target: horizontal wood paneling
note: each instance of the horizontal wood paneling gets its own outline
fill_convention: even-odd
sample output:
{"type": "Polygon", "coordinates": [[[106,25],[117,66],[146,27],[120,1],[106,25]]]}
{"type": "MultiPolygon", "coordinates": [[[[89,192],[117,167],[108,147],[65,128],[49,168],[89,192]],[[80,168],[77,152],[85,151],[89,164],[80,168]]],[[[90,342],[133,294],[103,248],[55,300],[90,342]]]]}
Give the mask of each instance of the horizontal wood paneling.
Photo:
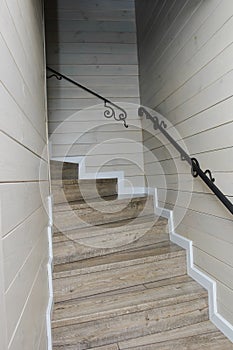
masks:
{"type": "Polygon", "coordinates": [[[232,290],[225,285],[219,282],[218,283],[218,293],[219,307],[219,311],[227,320],[228,318],[230,322],[233,323],[233,307],[232,302],[233,294],[232,290]]]}
{"type": "MultiPolygon", "coordinates": [[[[0,178],[0,182],[28,181],[48,180],[48,174],[47,161],[36,155],[26,148],[7,136],[1,132],[0,145],[0,162],[2,165],[2,170],[0,178]]],[[[45,149],[45,143],[44,146],[45,149]]]]}
{"type": "MultiPolygon", "coordinates": [[[[94,109],[95,105],[99,105],[99,100],[97,99],[86,98],[78,99],[62,99],[56,98],[58,99],[52,99],[50,100],[51,110],[55,109],[58,110],[61,108],[68,109],[73,113],[79,108],[84,109],[92,107],[94,109]]],[[[138,104],[139,100],[139,98],[138,97],[134,98],[130,97],[132,98],[124,98],[124,102],[126,102],[138,104]]],[[[121,98],[115,98],[114,97],[113,102],[118,103],[121,107],[121,98]]]]}
{"type": "Polygon", "coordinates": [[[0,184],[1,201],[2,223],[2,234],[3,236],[9,232],[18,225],[20,224],[37,209],[41,207],[43,199],[42,195],[44,196],[48,195],[48,186],[47,182],[18,182],[20,183],[4,184],[5,183],[0,184]],[[20,200],[15,200],[20,197],[20,200]]]}
{"type": "Polygon", "coordinates": [[[36,0],[26,0],[22,2],[1,0],[0,5],[0,48],[1,54],[0,77],[0,163],[1,167],[0,184],[0,214],[1,218],[0,249],[1,271],[0,275],[1,311],[1,323],[5,325],[6,342],[4,344],[4,334],[0,334],[1,350],[14,349],[38,349],[40,343],[46,344],[45,321],[46,310],[48,302],[48,284],[47,279],[48,245],[47,236],[48,216],[45,207],[49,193],[48,168],[45,88],[45,70],[43,24],[42,3],[36,0]]]}
{"type": "MultiPolygon", "coordinates": [[[[60,61],[61,62],[65,62],[69,65],[73,65],[77,63],[78,62],[82,65],[86,65],[87,72],[88,70],[88,66],[96,64],[101,65],[109,65],[107,64],[116,65],[124,65],[126,61],[127,62],[131,62],[134,65],[138,64],[137,63],[137,55],[136,53],[128,54],[123,54],[119,53],[115,55],[114,56],[109,53],[110,54],[87,54],[89,55],[76,53],[77,54],[69,54],[69,55],[62,53],[51,53],[49,63],[50,61],[50,65],[58,65],[60,61]]],[[[85,85],[88,85],[88,81],[87,84],[85,85]]]]}
{"type": "Polygon", "coordinates": [[[71,12],[70,10],[59,9],[56,14],[52,11],[46,13],[49,15],[50,19],[69,20],[90,20],[99,21],[103,20],[114,21],[132,21],[132,20],[134,13],[132,9],[128,10],[117,10],[117,8],[114,12],[110,12],[109,9],[105,9],[99,10],[92,9],[81,12],[79,9],[71,12]]]}
{"type": "Polygon", "coordinates": [[[13,57],[10,52],[4,39],[0,33],[0,38],[1,54],[3,61],[8,63],[8,70],[5,69],[4,65],[1,65],[0,69],[1,81],[8,91],[11,91],[12,94],[17,103],[28,117],[30,119],[32,119],[33,123],[40,134],[45,138],[45,134],[43,130],[44,126],[42,121],[40,117],[44,112],[44,106],[41,106],[34,96],[32,94],[29,87],[26,84],[15,62],[13,57]]]}
{"type": "MultiPolygon", "coordinates": [[[[136,43],[136,33],[134,32],[105,32],[101,31],[95,32],[79,32],[69,31],[67,32],[60,32],[59,35],[59,42],[72,42],[79,43],[77,42],[86,43],[120,43],[125,44],[130,43],[128,44],[136,43]]],[[[56,37],[56,30],[52,31],[51,32],[49,27],[47,30],[46,37],[48,42],[52,43],[57,42],[56,37]]]]}
{"type": "MultiPolygon", "coordinates": [[[[218,60],[226,60],[224,67],[229,69],[229,63],[227,61],[225,50],[231,50],[231,42],[229,36],[225,35],[231,30],[232,21],[229,15],[229,11],[231,7],[230,1],[226,1],[225,4],[221,4],[208,19],[203,26],[201,26],[199,31],[194,34],[194,40],[189,41],[169,65],[169,68],[161,75],[164,80],[160,82],[159,86],[157,88],[162,100],[163,100],[162,92],[164,94],[171,93],[175,89],[179,88],[191,78],[199,80],[199,86],[202,82],[198,75],[201,75],[202,71],[211,71],[211,69],[215,64],[216,75],[203,76],[202,79],[207,81],[212,79],[224,70],[221,64],[218,60]],[[176,66],[176,71],[173,75],[173,79],[169,86],[165,87],[166,83],[170,73],[174,68],[176,66]],[[212,24],[215,18],[219,20],[212,24]],[[211,31],[207,28],[212,26],[211,31]],[[227,23],[223,26],[221,25],[225,22],[227,23]],[[222,67],[221,71],[218,70],[222,67]],[[218,69],[216,66],[218,63],[218,69]]],[[[161,98],[157,96],[152,98],[157,102],[161,98]]],[[[190,94],[190,89],[185,92],[190,94]]],[[[192,90],[193,90],[195,86],[194,84],[192,90]]]]}
{"type": "Polygon", "coordinates": [[[2,239],[0,239],[0,285],[0,322],[2,326],[0,328],[0,345],[3,350],[7,349],[7,336],[6,317],[5,298],[5,289],[4,278],[3,259],[3,254],[2,239]]]}
{"type": "Polygon", "coordinates": [[[198,231],[204,234],[212,235],[215,238],[231,244],[233,243],[232,228],[232,224],[231,220],[227,220],[223,218],[219,218],[214,216],[210,214],[204,214],[203,212],[201,217],[198,212],[188,209],[186,215],[180,224],[183,228],[182,229],[182,233],[188,237],[189,233],[189,229],[198,231]],[[221,233],[224,232],[224,235],[221,233]]]}
{"type": "MultiPolygon", "coordinates": [[[[65,103],[68,104],[67,108],[73,109],[75,105],[75,111],[80,107],[80,102],[75,103],[71,99],[90,98],[85,91],[81,90],[74,90],[67,86],[58,90],[58,87],[50,88],[48,96],[51,100],[50,104],[51,106],[51,111],[53,105],[53,108],[58,108],[57,105],[56,99],[58,99],[58,93],[62,101],[62,107],[64,108],[66,107],[65,103]]],[[[125,98],[126,94],[128,97],[130,102],[135,95],[138,94],[138,89],[137,85],[127,82],[122,87],[116,86],[110,82],[111,83],[106,83],[98,89],[98,84],[97,86],[98,92],[103,96],[111,100],[115,100],[114,96],[118,96],[118,98],[125,98]]],[[[139,100],[137,97],[137,103],[139,100]]]]}
{"type": "MultiPolygon", "coordinates": [[[[37,274],[41,264],[48,254],[47,247],[47,228],[40,233],[32,251],[30,253],[27,259],[6,292],[6,305],[7,317],[8,337],[8,341],[10,342],[13,332],[17,326],[18,319],[19,319],[27,302],[28,297],[30,294],[31,289],[34,283],[35,277],[37,274]]],[[[43,288],[41,285],[40,287],[42,290],[43,288]]]]}
{"type": "Polygon", "coordinates": [[[22,266],[32,249],[35,245],[38,239],[38,232],[40,236],[40,234],[45,228],[48,224],[48,219],[47,214],[44,208],[41,207],[31,214],[26,220],[3,239],[4,266],[5,272],[5,288],[7,289],[21,266],[22,266]],[[35,231],[35,227],[37,228],[35,231]]]}
{"type": "MultiPolygon", "coordinates": [[[[107,76],[116,76],[120,75],[125,77],[127,75],[134,76],[138,74],[138,66],[136,65],[132,65],[128,64],[120,65],[89,65],[88,70],[88,75],[93,77],[96,76],[102,76],[100,77],[107,76]]],[[[55,70],[61,69],[62,72],[66,75],[68,75],[73,78],[76,75],[78,78],[82,76],[86,76],[86,65],[62,65],[62,64],[57,66],[53,66],[55,70]]],[[[48,84],[49,84],[53,81],[48,80],[48,84]]],[[[69,88],[71,89],[72,88],[69,84],[69,88]]],[[[50,92],[50,88],[48,92],[49,94],[50,92]]]]}
{"type": "Polygon", "coordinates": [[[66,10],[75,11],[73,10],[83,11],[88,10],[88,14],[90,10],[102,11],[100,10],[105,9],[110,12],[116,10],[131,10],[134,4],[134,0],[119,0],[110,2],[109,0],[89,0],[88,2],[85,0],[78,0],[80,1],[74,3],[72,0],[66,0],[65,2],[62,0],[51,0],[47,5],[48,10],[49,9],[54,9],[54,5],[58,4],[58,8],[62,10],[66,10]]]}
{"type": "MultiPolygon", "coordinates": [[[[193,210],[197,211],[201,213],[205,213],[222,218],[227,218],[225,219],[231,220],[232,216],[230,212],[226,211],[225,207],[220,203],[217,200],[214,194],[208,193],[209,194],[204,193],[194,192],[179,190],[166,190],[160,189],[159,193],[159,197],[166,197],[166,202],[174,207],[178,206],[185,209],[189,208],[193,210]]],[[[228,196],[229,200],[232,200],[232,197],[228,196]]]]}
{"type": "MultiPolygon", "coordinates": [[[[233,100],[232,80],[233,74],[232,58],[233,42],[232,37],[233,13],[232,2],[215,0],[210,2],[189,0],[185,2],[156,2],[151,5],[150,12],[136,0],[136,7],[138,39],[141,103],[151,108],[156,108],[168,121],[168,132],[185,147],[190,155],[197,157],[203,169],[212,169],[217,186],[233,201],[233,182],[232,178],[233,152],[232,134],[233,130],[232,106],[233,100]],[[146,22],[142,21],[143,14],[148,16],[146,22]],[[155,12],[161,15],[155,16],[155,12]]],[[[231,322],[233,318],[230,297],[233,293],[232,276],[233,267],[232,252],[232,216],[224,207],[201,180],[191,178],[190,166],[181,161],[179,155],[164,137],[156,135],[150,122],[143,120],[144,133],[143,138],[146,149],[144,155],[146,177],[150,185],[159,188],[159,204],[173,210],[176,230],[180,234],[194,241],[194,263],[217,281],[219,312],[231,322]]]]}
{"type": "Polygon", "coordinates": [[[44,149],[45,141],[39,133],[33,126],[31,121],[27,117],[17,104],[14,99],[0,82],[0,99],[5,102],[0,105],[0,111],[1,115],[0,122],[0,129],[13,138],[19,142],[24,144],[24,146],[30,149],[38,155],[41,155],[44,149]],[[14,125],[14,128],[11,126],[14,125]]]}
{"type": "MultiPolygon", "coordinates": [[[[83,77],[73,76],[72,77],[73,80],[79,81],[79,83],[84,85],[87,84],[92,89],[94,89],[94,87],[103,86],[111,86],[117,84],[119,87],[119,84],[127,85],[131,86],[132,85],[136,85],[138,81],[137,76],[122,76],[118,74],[117,76],[93,76],[87,75],[83,77]]],[[[60,82],[56,80],[52,80],[48,82],[48,87],[56,87],[60,89],[62,87],[72,88],[72,84],[71,86],[69,82],[63,80],[60,82]]],[[[90,93],[89,96],[87,95],[90,99],[91,98],[90,93]]],[[[114,96],[117,97],[119,96],[114,96]]]]}
{"type": "Polygon", "coordinates": [[[44,321],[44,324],[42,328],[40,338],[40,342],[38,350],[42,350],[47,349],[48,345],[48,341],[46,331],[46,318],[44,321]]]}
{"type": "Polygon", "coordinates": [[[9,348],[11,350],[18,350],[19,346],[23,349],[33,349],[34,344],[38,344],[40,343],[47,344],[47,335],[45,332],[42,334],[43,338],[40,338],[41,332],[45,322],[46,306],[44,300],[47,296],[47,257],[41,263],[39,270],[38,270],[29,295],[30,297],[25,307],[21,322],[18,326],[9,348]],[[40,314],[44,315],[40,318],[36,317],[31,318],[32,310],[35,310],[35,314],[40,314]],[[24,329],[32,329],[25,337],[24,329]]]}
{"type": "MultiPolygon", "coordinates": [[[[7,43],[7,45],[13,56],[17,55],[17,65],[21,73],[27,84],[31,89],[35,88],[36,84],[36,79],[42,79],[42,78],[38,71],[33,69],[33,61],[31,58],[30,51],[34,40],[40,39],[40,41],[36,44],[42,44],[41,39],[39,36],[31,38],[30,39],[30,35],[33,35],[33,31],[27,33],[27,37],[25,38],[26,32],[21,23],[19,23],[20,27],[16,28],[16,26],[12,17],[12,16],[20,10],[19,6],[15,6],[13,10],[13,5],[5,3],[3,0],[1,3],[1,8],[2,20],[0,26],[0,30],[3,36],[7,43]],[[29,68],[31,72],[31,78],[28,72],[29,68]],[[16,42],[15,38],[19,39],[16,42]]],[[[38,99],[42,97],[42,104],[43,102],[43,94],[38,92],[38,99]]],[[[42,60],[44,56],[40,55],[36,60],[42,60]]],[[[27,9],[25,9],[24,15],[26,19],[26,13],[27,9]]]]}
{"type": "Polygon", "coordinates": [[[60,156],[65,153],[70,152],[68,153],[73,153],[73,155],[77,154],[78,151],[80,155],[86,155],[87,158],[91,156],[97,156],[105,154],[106,155],[110,155],[114,152],[116,156],[119,155],[125,154],[126,156],[125,151],[127,147],[127,154],[130,158],[130,154],[134,154],[138,152],[143,152],[141,143],[137,142],[133,142],[130,140],[126,140],[122,138],[119,137],[117,141],[119,142],[118,148],[116,152],[115,147],[115,145],[116,139],[111,142],[107,141],[98,146],[93,146],[93,144],[82,144],[78,143],[71,146],[69,145],[54,145],[53,147],[57,146],[56,147],[56,151],[60,153],[59,157],[60,156]]]}
{"type": "Polygon", "coordinates": [[[194,247],[195,264],[205,271],[215,279],[227,286],[232,290],[233,286],[233,276],[232,267],[223,263],[222,262],[218,260],[218,264],[216,264],[216,258],[205,252],[201,250],[194,247]]]}
{"type": "MultiPolygon", "coordinates": [[[[200,164],[204,164],[206,167],[210,168],[213,172],[222,173],[226,174],[228,171],[231,175],[233,168],[233,163],[228,160],[233,158],[233,147],[228,147],[230,148],[215,150],[203,153],[193,153],[194,156],[198,157],[200,164]],[[216,164],[216,158],[220,159],[216,164]]],[[[173,152],[168,152],[169,148],[164,149],[162,146],[151,151],[147,149],[145,153],[145,163],[149,165],[151,163],[156,163],[158,159],[162,163],[168,160],[172,160],[176,161],[177,165],[183,170],[183,173],[190,173],[190,167],[180,161],[180,157],[176,156],[172,157],[173,152]],[[155,160],[152,155],[156,156],[155,160]]],[[[148,167],[148,169],[148,175],[150,172],[148,167]]],[[[153,172],[153,167],[152,170],[153,172]]]]}
{"type": "Polygon", "coordinates": [[[77,52],[81,54],[116,54],[120,52],[121,52],[122,56],[124,54],[135,54],[136,52],[136,48],[135,44],[126,43],[128,44],[116,43],[109,44],[103,43],[71,43],[68,42],[64,43],[55,43],[50,44],[50,50],[56,52],[58,52],[66,54],[76,54],[77,52]]]}
{"type": "MultiPolygon", "coordinates": [[[[73,156],[79,157],[84,156],[99,143],[107,140],[116,139],[123,136],[126,141],[133,139],[140,142],[142,138],[141,128],[136,133],[133,124],[140,128],[141,123],[137,113],[137,107],[139,103],[138,66],[136,38],[135,12],[134,1],[130,0],[122,1],[107,0],[87,1],[79,0],[75,2],[60,0],[56,3],[52,2],[46,3],[47,30],[47,63],[59,71],[95,91],[99,94],[117,103],[127,111],[130,127],[126,130],[120,122],[118,127],[109,119],[104,118],[104,110],[102,102],[81,89],[75,87],[65,80],[59,81],[53,78],[48,82],[49,130],[51,143],[52,157],[73,156]]],[[[100,152],[94,166],[89,167],[90,171],[95,172],[97,168],[104,166],[101,162],[106,158],[100,152]]],[[[119,156],[118,143],[114,140],[110,143],[115,144],[111,149],[113,159],[117,160],[119,156]]],[[[121,148],[123,157],[126,156],[130,164],[135,161],[135,157],[130,160],[130,152],[121,148]]],[[[143,167],[143,152],[137,152],[137,162],[143,167]]],[[[140,175],[135,172],[135,177],[140,175]]],[[[142,179],[141,186],[145,183],[142,179]]],[[[111,171],[111,165],[107,171],[111,171]]]]}
{"type": "MultiPolygon", "coordinates": [[[[103,119],[103,114],[105,110],[103,104],[99,104],[92,107],[94,108],[89,108],[84,110],[78,109],[75,111],[70,112],[70,110],[61,109],[59,110],[50,110],[49,113],[50,123],[53,122],[59,121],[60,122],[64,121],[67,122],[77,122],[82,123],[91,122],[91,128],[93,122],[97,123],[97,121],[100,126],[104,121],[108,123],[114,122],[116,122],[111,119],[103,119]]],[[[141,122],[139,118],[134,118],[137,114],[136,110],[138,106],[136,106],[132,104],[122,104],[122,108],[123,107],[127,106],[128,117],[127,118],[129,123],[137,124],[141,122]]]]}
{"type": "Polygon", "coordinates": [[[103,32],[135,32],[135,26],[134,22],[130,21],[116,21],[108,23],[110,21],[93,21],[71,20],[73,21],[67,20],[59,20],[59,21],[51,19],[50,22],[49,27],[50,25],[50,31],[58,30],[58,32],[63,31],[65,32],[70,31],[75,31],[96,32],[100,31],[103,32]]]}
{"type": "MultiPolygon", "coordinates": [[[[98,121],[91,121],[91,123],[87,121],[81,120],[83,121],[76,120],[75,122],[69,121],[71,122],[55,123],[50,123],[50,132],[53,133],[55,132],[57,134],[62,133],[66,134],[67,133],[75,133],[83,135],[83,137],[89,132],[95,131],[97,133],[116,132],[115,138],[119,138],[118,134],[120,134],[120,138],[125,139],[130,138],[131,133],[137,132],[139,133],[141,131],[140,126],[140,120],[129,122],[130,127],[129,131],[128,129],[122,134],[122,123],[111,119],[108,123],[108,119],[105,119],[105,123],[100,124],[98,121]]],[[[108,142],[111,142],[112,137],[110,137],[108,142]]]]}

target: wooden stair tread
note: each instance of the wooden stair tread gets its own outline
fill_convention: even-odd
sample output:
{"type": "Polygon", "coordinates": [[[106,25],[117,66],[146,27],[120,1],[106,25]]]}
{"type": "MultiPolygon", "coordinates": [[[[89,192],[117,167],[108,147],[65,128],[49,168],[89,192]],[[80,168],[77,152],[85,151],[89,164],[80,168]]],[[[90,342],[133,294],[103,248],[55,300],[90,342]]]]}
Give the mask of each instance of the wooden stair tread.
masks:
{"type": "Polygon", "coordinates": [[[70,240],[74,240],[88,237],[97,236],[101,236],[107,234],[122,232],[122,228],[127,231],[138,230],[146,226],[151,228],[156,226],[158,231],[161,230],[166,233],[167,219],[151,214],[152,215],[147,215],[139,217],[135,220],[129,219],[125,219],[119,220],[115,222],[109,222],[85,228],[79,228],[71,230],[65,231],[62,233],[54,233],[53,238],[53,244],[64,242],[70,240]]]}
{"type": "Polygon", "coordinates": [[[152,244],[146,247],[141,247],[134,249],[130,249],[122,251],[82,260],[76,261],[75,262],[57,265],[54,268],[54,278],[62,277],[66,276],[70,274],[71,275],[74,270],[78,270],[82,273],[87,273],[96,270],[100,271],[106,269],[116,268],[116,266],[128,266],[135,263],[137,259],[139,263],[143,263],[149,260],[151,256],[153,260],[157,257],[157,260],[162,259],[169,258],[173,256],[177,256],[179,251],[184,254],[183,249],[166,240],[160,243],[152,244]]]}
{"type": "Polygon", "coordinates": [[[99,178],[95,179],[61,179],[63,180],[56,179],[52,179],[51,182],[52,186],[56,187],[74,185],[79,185],[83,183],[86,184],[108,184],[108,185],[113,183],[116,184],[117,182],[117,178],[99,178]]]}
{"type": "Polygon", "coordinates": [[[151,308],[140,310],[136,312],[128,313],[118,316],[118,315],[111,317],[67,326],[57,327],[53,329],[54,341],[55,346],[62,344],[65,344],[69,346],[75,346],[80,349],[87,349],[96,346],[101,346],[133,338],[147,335],[152,333],[165,331],[185,326],[194,323],[206,321],[208,320],[208,305],[206,298],[200,298],[184,302],[179,302],[172,305],[167,305],[159,307],[155,307],[151,305],[151,308]]]}
{"type": "Polygon", "coordinates": [[[79,203],[73,202],[68,205],[64,204],[54,206],[54,232],[61,232],[81,227],[86,227],[92,225],[110,222],[114,222],[119,220],[133,218],[140,216],[149,215],[153,213],[153,201],[152,197],[143,196],[138,198],[138,196],[129,200],[127,199],[117,199],[111,202],[110,206],[108,201],[101,201],[91,202],[91,205],[86,203],[79,203]]]}
{"type": "MultiPolygon", "coordinates": [[[[82,210],[88,208],[92,205],[94,206],[95,204],[100,207],[102,206],[105,207],[109,207],[109,203],[104,200],[100,198],[93,198],[93,199],[87,202],[81,202],[78,200],[71,203],[63,203],[55,204],[54,207],[54,212],[64,212],[76,210],[82,210]]],[[[116,199],[115,198],[111,204],[111,205],[118,206],[122,204],[124,205],[131,204],[139,202],[144,202],[148,200],[152,201],[152,196],[149,196],[145,194],[139,194],[131,197],[120,197],[116,199]]]]}
{"type": "Polygon", "coordinates": [[[50,167],[51,179],[55,179],[59,180],[64,179],[77,179],[78,177],[78,164],[75,163],[65,162],[50,160],[50,167]]]}
{"type": "MultiPolygon", "coordinates": [[[[105,346],[96,347],[92,347],[91,350],[153,350],[157,349],[162,350],[173,350],[177,349],[182,350],[197,350],[201,349],[210,350],[232,350],[233,346],[231,342],[220,332],[216,328],[210,321],[205,321],[197,324],[185,326],[177,329],[160,333],[155,333],[148,337],[148,343],[144,345],[140,345],[141,338],[135,338],[129,341],[112,344],[109,344],[105,346]],[[137,347],[137,342],[140,344],[137,347]],[[129,347],[128,345],[134,345],[129,347]],[[154,338],[150,340],[150,338],[154,338]]],[[[59,349],[63,349],[60,347],[55,347],[55,350],[59,348],[59,349]]],[[[72,346],[68,349],[72,350],[72,346]]],[[[144,337],[147,339],[147,336],[144,337]]],[[[89,350],[90,348],[86,349],[89,350]]]]}
{"type": "Polygon", "coordinates": [[[166,226],[167,220],[158,220],[154,217],[155,222],[154,226],[152,219],[151,221],[147,218],[137,219],[136,223],[127,221],[124,226],[116,227],[109,227],[109,224],[89,229],[84,229],[68,231],[63,238],[60,234],[58,239],[54,238],[54,265],[63,264],[112,253],[141,248],[156,244],[160,242],[168,241],[168,235],[166,232],[166,226]],[[119,241],[121,244],[117,244],[119,241]],[[151,222],[153,226],[151,227],[151,222]]]}
{"type": "Polygon", "coordinates": [[[86,274],[79,274],[79,270],[77,270],[77,275],[73,274],[69,277],[54,279],[54,298],[55,302],[70,300],[79,297],[90,296],[93,292],[94,289],[96,293],[101,293],[121,288],[131,287],[137,284],[144,284],[166,278],[178,276],[184,274],[186,269],[185,262],[185,255],[180,253],[180,255],[168,259],[158,260],[155,258],[138,265],[136,260],[134,265],[119,267],[115,269],[99,271],[86,274]]]}
{"type": "Polygon", "coordinates": [[[97,180],[92,179],[84,180],[85,179],[77,180],[64,179],[62,180],[52,180],[52,189],[54,204],[58,204],[62,203],[78,201],[85,201],[85,199],[90,199],[110,197],[114,200],[117,196],[117,181],[116,177],[111,179],[95,179],[97,180]]]}
{"type": "Polygon", "coordinates": [[[197,350],[201,349],[212,350],[233,350],[233,344],[209,321],[204,321],[198,323],[185,326],[162,332],[156,333],[142,337],[138,337],[127,341],[119,342],[118,345],[118,349],[123,350],[129,349],[134,350],[153,350],[158,348],[162,350],[180,349],[183,350],[197,350]]]}
{"type": "Polygon", "coordinates": [[[77,299],[70,302],[57,303],[54,307],[53,328],[85,322],[123,315],[140,311],[150,310],[152,308],[157,308],[192,300],[203,298],[207,299],[207,294],[205,290],[189,279],[181,281],[177,278],[173,278],[172,284],[167,285],[163,285],[160,287],[147,289],[145,286],[143,290],[137,291],[127,291],[124,293],[116,293],[106,297],[105,293],[84,299],[77,299]]]}

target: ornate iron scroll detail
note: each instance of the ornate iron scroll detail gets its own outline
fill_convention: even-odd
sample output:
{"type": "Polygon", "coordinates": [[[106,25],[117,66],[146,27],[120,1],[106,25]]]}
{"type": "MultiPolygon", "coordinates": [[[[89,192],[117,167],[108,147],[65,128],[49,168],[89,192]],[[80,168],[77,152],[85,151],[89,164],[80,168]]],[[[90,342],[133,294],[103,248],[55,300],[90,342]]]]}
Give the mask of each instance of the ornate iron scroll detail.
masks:
{"type": "Polygon", "coordinates": [[[96,97],[101,100],[104,101],[104,105],[106,109],[104,112],[104,116],[107,118],[112,118],[112,117],[117,121],[122,121],[125,127],[128,128],[128,126],[126,122],[127,114],[125,110],[118,105],[112,102],[96,92],[85,86],[76,81],[75,81],[68,77],[62,74],[47,66],[47,70],[53,73],[49,76],[47,76],[47,79],[54,77],[59,80],[63,79],[80,88],[96,97]]]}
{"type": "MultiPolygon", "coordinates": [[[[200,164],[199,163],[197,159],[195,158],[191,158],[191,165],[192,163],[191,172],[193,177],[198,177],[199,173],[201,170],[200,164]]],[[[213,182],[215,182],[215,178],[213,178],[211,171],[208,169],[204,171],[204,174],[209,177],[209,179],[213,182]]]]}
{"type": "Polygon", "coordinates": [[[159,129],[163,134],[170,142],[180,154],[181,160],[188,162],[191,167],[191,172],[194,178],[199,176],[210,189],[218,198],[229,211],[233,214],[233,205],[231,202],[215,184],[215,180],[212,175],[211,171],[208,169],[204,171],[202,170],[198,161],[196,158],[191,158],[177,142],[173,138],[165,129],[167,125],[163,122],[159,122],[159,120],[157,117],[153,117],[143,106],[138,109],[138,115],[141,117],[146,116],[146,118],[151,120],[153,124],[155,130],[159,129]]]}
{"type": "Polygon", "coordinates": [[[197,177],[198,177],[198,171],[200,168],[200,166],[198,160],[195,158],[191,158],[191,165],[192,163],[191,169],[191,173],[194,178],[197,177]]]}
{"type": "Polygon", "coordinates": [[[205,175],[207,175],[213,183],[214,181],[215,183],[215,177],[214,179],[211,172],[208,168],[206,171],[205,169],[205,173],[204,171],[205,175]]]}
{"type": "Polygon", "coordinates": [[[128,128],[128,126],[126,122],[127,114],[125,110],[117,105],[114,104],[109,101],[105,100],[104,104],[105,108],[107,108],[104,112],[104,116],[107,118],[113,118],[117,121],[123,121],[124,126],[127,128],[128,128]]]}
{"type": "Polygon", "coordinates": [[[160,129],[159,130],[167,128],[167,126],[165,122],[163,121],[159,121],[158,117],[156,116],[152,116],[145,108],[141,107],[139,107],[138,111],[138,115],[141,117],[146,116],[146,119],[150,119],[152,121],[154,129],[156,130],[160,129]]]}
{"type": "Polygon", "coordinates": [[[64,79],[60,76],[55,74],[51,74],[53,75],[47,76],[47,80],[48,79],[55,77],[57,80],[61,80],[64,79]]]}

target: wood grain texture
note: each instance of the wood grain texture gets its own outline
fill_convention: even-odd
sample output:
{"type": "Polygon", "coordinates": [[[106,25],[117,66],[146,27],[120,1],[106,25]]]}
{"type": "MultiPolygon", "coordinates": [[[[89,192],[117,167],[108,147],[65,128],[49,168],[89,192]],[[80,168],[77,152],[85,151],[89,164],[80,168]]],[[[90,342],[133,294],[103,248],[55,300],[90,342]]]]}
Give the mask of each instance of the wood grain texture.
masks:
{"type": "Polygon", "coordinates": [[[137,349],[150,350],[154,349],[158,346],[164,350],[176,349],[177,348],[184,350],[192,349],[192,350],[201,348],[206,349],[227,349],[232,349],[232,345],[221,333],[217,332],[214,326],[209,322],[204,321],[194,325],[190,326],[185,326],[178,329],[152,335],[137,338],[131,341],[120,342],[119,347],[121,349],[137,349]]]}
{"type": "Polygon", "coordinates": [[[137,250],[147,246],[166,241],[168,236],[166,230],[166,223],[160,225],[155,217],[143,217],[136,220],[129,219],[106,224],[102,224],[99,226],[75,229],[64,233],[65,234],[55,234],[53,239],[54,243],[54,265],[63,264],[63,269],[65,263],[71,263],[75,261],[99,256],[121,251],[122,252],[128,249],[137,250]]]}
{"type": "MultiPolygon", "coordinates": [[[[223,346],[227,349],[233,349],[233,345],[208,320],[208,303],[207,292],[186,274],[186,260],[184,250],[170,242],[166,228],[167,220],[150,215],[143,216],[134,221],[135,216],[134,212],[129,213],[129,218],[125,219],[122,211],[117,221],[111,222],[111,217],[98,219],[98,226],[94,226],[95,219],[92,215],[93,223],[87,228],[77,228],[68,232],[54,234],[53,240],[55,264],[53,274],[54,300],[52,327],[54,349],[100,349],[153,349],[158,347],[162,349],[173,349],[178,346],[182,349],[195,349],[199,347],[208,348],[213,345],[216,350],[223,346]],[[99,247],[100,242],[109,239],[112,245],[107,248],[99,247]],[[114,247],[114,236],[118,236],[123,233],[120,245],[114,247]],[[134,240],[128,243],[123,240],[131,234],[135,234],[134,240]],[[141,237],[137,236],[141,231],[141,237]]],[[[71,209],[78,210],[80,215],[86,210],[87,204],[83,205],[71,204],[71,209]]],[[[55,210],[57,216],[63,216],[66,205],[56,205],[55,210]]],[[[111,191],[112,182],[104,182],[104,186],[111,191]]],[[[80,184],[77,180],[73,180],[78,194],[80,184]]],[[[96,199],[92,198],[88,205],[95,204],[96,199]]],[[[144,197],[138,197],[137,201],[144,202],[144,197]]],[[[113,206],[114,201],[109,200],[107,204],[113,206]]],[[[62,191],[62,187],[57,186],[56,191],[62,191]]],[[[87,186],[93,180],[85,180],[87,186]]],[[[69,184],[72,180],[64,180],[69,184]]]]}
{"type": "Polygon", "coordinates": [[[75,180],[52,181],[52,186],[53,198],[54,204],[57,204],[67,202],[82,201],[86,199],[104,198],[110,196],[117,196],[117,179],[98,179],[93,181],[87,180],[83,180],[73,181],[75,180]]]}
{"type": "Polygon", "coordinates": [[[109,222],[116,222],[122,219],[135,218],[140,215],[149,215],[153,213],[153,202],[152,198],[144,196],[144,198],[138,197],[131,199],[133,200],[125,199],[116,199],[110,204],[108,200],[100,199],[88,204],[86,203],[72,202],[68,204],[59,204],[54,209],[54,232],[62,232],[72,230],[76,228],[87,227],[91,225],[96,225],[109,222]]]}

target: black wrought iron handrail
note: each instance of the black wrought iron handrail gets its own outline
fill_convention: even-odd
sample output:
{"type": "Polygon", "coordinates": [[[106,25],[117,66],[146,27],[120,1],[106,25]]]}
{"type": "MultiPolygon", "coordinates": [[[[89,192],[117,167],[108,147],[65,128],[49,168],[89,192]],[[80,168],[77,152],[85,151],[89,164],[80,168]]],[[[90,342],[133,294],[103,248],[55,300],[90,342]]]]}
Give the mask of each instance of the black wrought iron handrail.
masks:
{"type": "Polygon", "coordinates": [[[176,149],[180,154],[182,160],[188,162],[191,167],[191,172],[194,178],[200,176],[200,177],[218,198],[233,215],[233,205],[230,201],[221,191],[214,183],[215,181],[210,170],[208,169],[204,171],[202,170],[198,161],[196,158],[191,158],[183,149],[172,137],[169,133],[165,130],[167,126],[164,121],[160,121],[157,116],[153,116],[143,107],[138,108],[138,113],[140,117],[146,116],[146,118],[151,120],[153,124],[154,130],[160,130],[162,133],[170,142],[176,149]]]}
{"type": "Polygon", "coordinates": [[[128,128],[126,121],[127,116],[127,112],[121,107],[115,103],[94,91],[87,87],[57,71],[47,66],[47,71],[53,73],[49,76],[47,76],[47,79],[54,77],[59,80],[63,79],[67,81],[80,88],[96,97],[101,100],[104,101],[104,107],[105,105],[106,109],[104,112],[104,116],[107,118],[112,118],[112,117],[117,121],[122,121],[125,127],[128,128]]]}

